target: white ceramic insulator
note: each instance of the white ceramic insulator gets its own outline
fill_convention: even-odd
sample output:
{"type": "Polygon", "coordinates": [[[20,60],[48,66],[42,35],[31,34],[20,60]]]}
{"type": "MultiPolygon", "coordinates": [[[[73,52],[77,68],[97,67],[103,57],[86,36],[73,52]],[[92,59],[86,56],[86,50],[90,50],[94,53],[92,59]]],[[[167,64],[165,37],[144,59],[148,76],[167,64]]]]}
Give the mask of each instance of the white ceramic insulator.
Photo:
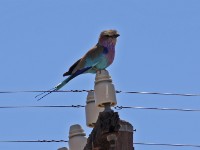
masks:
{"type": "Polygon", "coordinates": [[[105,102],[106,103],[108,103],[112,106],[115,106],[117,103],[116,98],[116,94],[114,86],[112,83],[112,80],[107,70],[99,70],[101,71],[97,71],[95,81],[94,92],[95,90],[95,100],[96,106],[100,107],[104,107],[105,102]]]}
{"type": "Polygon", "coordinates": [[[105,109],[97,107],[95,104],[94,92],[93,91],[89,91],[87,97],[86,105],[85,109],[86,117],[86,125],[89,127],[94,127],[95,124],[98,118],[99,114],[99,112],[101,112],[105,109]]]}
{"type": "Polygon", "coordinates": [[[85,134],[83,129],[82,128],[79,124],[75,124],[75,125],[70,126],[69,135],[69,149],[72,150],[83,150],[87,142],[87,138],[84,136],[87,134],[85,134]]]}

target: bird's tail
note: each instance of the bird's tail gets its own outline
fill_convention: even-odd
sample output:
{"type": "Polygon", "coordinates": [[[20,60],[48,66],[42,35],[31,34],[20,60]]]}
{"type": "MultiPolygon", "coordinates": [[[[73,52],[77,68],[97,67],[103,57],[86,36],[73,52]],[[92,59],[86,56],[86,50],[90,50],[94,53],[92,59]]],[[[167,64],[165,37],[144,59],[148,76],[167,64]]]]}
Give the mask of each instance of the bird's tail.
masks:
{"type": "Polygon", "coordinates": [[[77,76],[85,72],[90,69],[92,68],[90,67],[88,67],[81,70],[78,70],[78,71],[71,75],[63,81],[60,83],[55,87],[47,91],[45,91],[35,96],[35,98],[38,98],[38,101],[42,99],[53,92],[55,92],[59,90],[71,80],[77,76]]]}
{"type": "Polygon", "coordinates": [[[38,101],[42,99],[53,92],[55,92],[59,90],[71,80],[75,77],[77,76],[70,75],[70,76],[63,81],[53,88],[49,90],[43,92],[35,96],[35,98],[39,98],[37,99],[38,101]]]}

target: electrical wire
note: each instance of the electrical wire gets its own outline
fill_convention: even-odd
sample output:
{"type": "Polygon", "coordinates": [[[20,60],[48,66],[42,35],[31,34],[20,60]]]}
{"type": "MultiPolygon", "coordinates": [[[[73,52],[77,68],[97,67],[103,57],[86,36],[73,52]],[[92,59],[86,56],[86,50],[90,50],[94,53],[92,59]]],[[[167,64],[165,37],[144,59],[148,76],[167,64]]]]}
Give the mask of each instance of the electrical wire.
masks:
{"type": "Polygon", "coordinates": [[[62,105],[64,106],[59,105],[55,105],[53,106],[0,106],[0,109],[4,109],[17,108],[71,108],[69,107],[73,108],[77,108],[84,107],[86,106],[80,105],[64,105],[66,106],[62,105]]]}
{"type": "Polygon", "coordinates": [[[186,144],[173,144],[159,143],[149,143],[139,142],[135,142],[137,143],[133,143],[137,145],[142,145],[155,146],[170,146],[173,147],[171,146],[176,147],[191,147],[200,148],[200,145],[186,144]]]}
{"type": "MultiPolygon", "coordinates": [[[[190,109],[174,108],[165,108],[149,107],[133,106],[114,106],[116,107],[112,107],[117,110],[126,109],[136,109],[151,110],[157,110],[172,111],[177,111],[192,112],[200,112],[200,109],[190,109]]],[[[81,108],[86,106],[83,105],[54,105],[50,106],[0,106],[0,109],[7,109],[22,108],[81,108]]]]}
{"type": "MultiPolygon", "coordinates": [[[[189,94],[179,93],[175,93],[159,92],[146,92],[142,91],[144,92],[136,91],[124,91],[116,90],[116,93],[120,93],[133,94],[144,94],[159,95],[164,95],[179,96],[200,96],[200,94],[189,94]]],[[[0,91],[0,94],[5,94],[20,93],[35,93],[42,92],[61,93],[77,92],[79,93],[82,92],[87,92],[92,91],[94,90],[63,90],[53,91],[45,90],[47,91],[43,90],[32,90],[30,91],[0,91]]]]}
{"type": "Polygon", "coordinates": [[[0,94],[5,94],[20,93],[39,93],[48,92],[57,93],[70,92],[68,93],[72,92],[76,92],[74,93],[79,92],[85,92],[94,91],[92,90],[59,90],[55,91],[47,90],[24,90],[20,91],[0,91],[0,94]]]}
{"type": "Polygon", "coordinates": [[[55,142],[69,142],[65,140],[6,140],[4,141],[0,141],[2,143],[41,143],[39,142],[43,143],[48,142],[48,143],[55,142]]]}
{"type": "MultiPolygon", "coordinates": [[[[177,144],[161,143],[153,143],[137,142],[132,143],[136,145],[140,145],[155,146],[163,146],[178,147],[191,147],[200,148],[200,145],[188,144],[177,144]]],[[[70,142],[66,140],[7,140],[5,141],[0,141],[2,143],[53,143],[66,142],[70,142]]]]}
{"type": "Polygon", "coordinates": [[[149,94],[158,95],[162,95],[177,96],[200,96],[200,94],[190,94],[176,93],[169,93],[163,92],[165,93],[159,92],[146,92],[132,91],[116,91],[116,93],[120,93],[135,94],[149,94]]]}
{"type": "Polygon", "coordinates": [[[158,110],[173,111],[185,111],[188,112],[190,111],[193,112],[191,111],[195,112],[193,111],[199,112],[200,110],[200,109],[189,109],[175,108],[161,108],[151,107],[147,107],[133,106],[117,106],[114,108],[118,110],[125,109],[137,109],[152,110],[158,110]]]}

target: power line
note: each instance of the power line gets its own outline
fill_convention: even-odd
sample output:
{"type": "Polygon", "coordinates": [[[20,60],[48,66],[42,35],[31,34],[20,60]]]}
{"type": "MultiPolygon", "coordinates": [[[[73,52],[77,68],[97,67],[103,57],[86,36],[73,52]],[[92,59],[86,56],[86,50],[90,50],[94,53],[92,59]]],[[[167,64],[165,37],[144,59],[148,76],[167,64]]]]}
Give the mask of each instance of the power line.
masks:
{"type": "MultiPolygon", "coordinates": [[[[138,142],[134,142],[135,145],[140,145],[155,146],[164,146],[179,147],[193,147],[200,148],[200,145],[188,144],[177,144],[161,143],[152,143],[138,142]]],[[[0,141],[2,143],[54,143],[63,142],[61,143],[66,142],[70,142],[66,140],[7,140],[5,141],[0,141]]]]}
{"type": "Polygon", "coordinates": [[[188,94],[178,93],[174,93],[160,92],[146,92],[132,91],[116,91],[116,93],[120,93],[135,94],[149,94],[158,95],[162,95],[177,96],[200,96],[200,94],[188,94]]]}
{"type": "MultiPolygon", "coordinates": [[[[199,112],[200,110],[200,109],[190,109],[174,108],[165,108],[149,107],[133,106],[114,106],[116,107],[112,107],[117,110],[126,109],[136,109],[151,110],[158,110],[173,111],[178,111],[193,112],[199,112]]],[[[22,108],[81,108],[86,106],[83,105],[54,105],[50,106],[0,106],[0,109],[7,109],[22,108]]]]}
{"type": "Polygon", "coordinates": [[[0,94],[5,94],[20,93],[37,93],[48,92],[57,93],[61,93],[65,92],[63,93],[68,92],[66,93],[70,92],[68,93],[72,92],[76,92],[74,93],[81,92],[85,92],[94,91],[92,90],[59,90],[55,91],[47,90],[23,90],[21,91],[0,91],[0,94]]]}
{"type": "Polygon", "coordinates": [[[200,111],[200,109],[189,109],[175,108],[161,108],[151,107],[147,107],[133,106],[116,106],[115,108],[120,110],[121,109],[137,109],[152,110],[158,110],[173,111],[198,111],[196,112],[200,111]]]}
{"type": "MultiPolygon", "coordinates": [[[[181,93],[176,93],[160,92],[148,92],[142,91],[144,92],[136,91],[126,91],[116,90],[116,93],[120,93],[133,94],[144,94],[159,95],[177,96],[200,96],[200,94],[191,94],[187,93],[189,94],[181,93]]],[[[21,93],[35,93],[42,92],[61,93],[68,93],[73,92],[77,93],[93,91],[94,90],[60,90],[56,91],[42,90],[33,90],[27,91],[29,90],[25,91],[27,90],[23,91],[0,91],[0,94],[6,94],[21,93]]]]}
{"type": "Polygon", "coordinates": [[[58,142],[69,142],[65,140],[6,140],[4,141],[0,141],[2,143],[44,143],[49,142],[47,143],[58,142]]]}
{"type": "Polygon", "coordinates": [[[137,142],[133,144],[141,145],[145,145],[158,146],[167,146],[180,147],[193,147],[200,148],[200,145],[186,144],[173,144],[159,143],[147,143],[141,142],[137,142]]]}
{"type": "Polygon", "coordinates": [[[86,107],[83,105],[64,105],[66,106],[62,105],[64,106],[59,105],[56,105],[52,106],[0,106],[0,109],[8,109],[12,108],[10,109],[15,108],[71,108],[69,107],[74,108],[86,107]]]}

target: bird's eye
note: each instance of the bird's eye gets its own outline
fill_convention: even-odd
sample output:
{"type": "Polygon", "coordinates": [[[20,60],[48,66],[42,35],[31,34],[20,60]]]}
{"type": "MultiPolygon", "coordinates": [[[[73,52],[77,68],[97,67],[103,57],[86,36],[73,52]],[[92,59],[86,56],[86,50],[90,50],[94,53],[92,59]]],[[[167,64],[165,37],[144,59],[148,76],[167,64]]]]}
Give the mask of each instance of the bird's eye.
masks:
{"type": "Polygon", "coordinates": [[[115,38],[115,35],[105,35],[105,37],[110,38],[115,38]]]}
{"type": "Polygon", "coordinates": [[[120,35],[105,35],[105,37],[110,38],[116,38],[120,35]]]}
{"type": "Polygon", "coordinates": [[[105,37],[111,37],[109,35],[105,35],[105,37]]]}

